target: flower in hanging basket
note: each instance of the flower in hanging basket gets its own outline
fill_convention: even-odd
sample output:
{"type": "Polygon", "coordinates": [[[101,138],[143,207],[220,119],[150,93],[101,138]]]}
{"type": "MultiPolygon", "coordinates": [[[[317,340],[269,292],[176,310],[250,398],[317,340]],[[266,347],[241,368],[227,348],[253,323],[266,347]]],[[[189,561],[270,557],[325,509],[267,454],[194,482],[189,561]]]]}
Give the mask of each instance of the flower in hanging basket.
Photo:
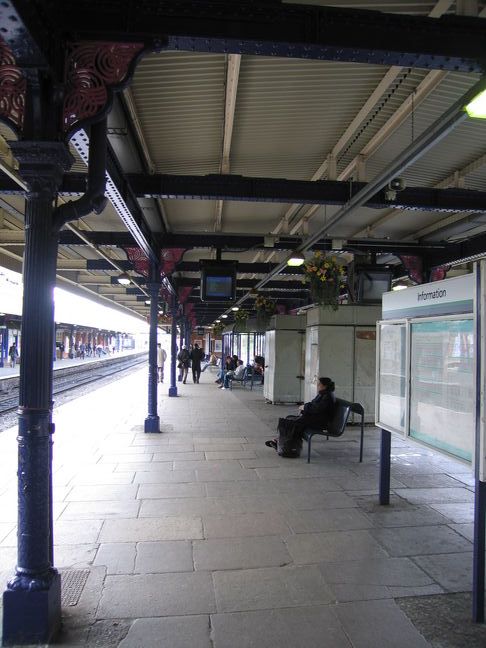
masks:
{"type": "Polygon", "coordinates": [[[249,317],[249,312],[243,309],[239,309],[241,310],[236,311],[234,315],[235,324],[236,323],[246,323],[249,317]]]}
{"type": "Polygon", "coordinates": [[[222,323],[216,323],[213,325],[212,332],[213,336],[220,336],[222,333],[225,327],[226,326],[222,323]]]}
{"type": "Polygon", "coordinates": [[[264,295],[258,295],[255,300],[255,306],[257,313],[259,312],[267,314],[269,316],[273,315],[276,311],[276,303],[272,300],[263,296],[264,295]]]}
{"type": "Polygon", "coordinates": [[[328,257],[317,251],[304,265],[304,282],[308,283],[312,298],[318,304],[331,307],[334,310],[338,310],[339,302],[340,289],[346,285],[345,271],[344,267],[340,265],[335,257],[328,257]]]}

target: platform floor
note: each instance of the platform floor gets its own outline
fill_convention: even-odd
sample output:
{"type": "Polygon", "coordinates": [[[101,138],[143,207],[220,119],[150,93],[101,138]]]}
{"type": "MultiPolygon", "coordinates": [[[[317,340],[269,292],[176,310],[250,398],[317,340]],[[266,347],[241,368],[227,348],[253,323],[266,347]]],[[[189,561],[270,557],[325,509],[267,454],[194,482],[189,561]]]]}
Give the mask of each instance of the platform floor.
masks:
{"type": "MultiPolygon", "coordinates": [[[[205,648],[412,648],[486,645],[484,626],[473,626],[467,618],[454,622],[448,642],[440,640],[441,620],[431,603],[445,603],[448,619],[456,607],[447,596],[471,590],[473,496],[471,472],[462,464],[393,439],[393,493],[390,507],[380,507],[377,502],[379,435],[375,428],[366,428],[364,462],[358,464],[358,429],[349,429],[342,439],[316,440],[313,461],[282,459],[263,442],[274,436],[277,418],[296,410],[265,404],[260,390],[218,390],[212,373],[203,372],[200,384],[179,385],[179,398],[167,398],[167,385],[161,385],[159,409],[163,434],[144,435],[147,373],[146,369],[59,407],[55,413],[55,563],[66,578],[87,579],[78,601],[69,587],[75,605],[65,606],[62,646],[205,648]],[[424,611],[439,634],[433,638],[417,609],[424,611]]],[[[0,576],[2,584],[12,575],[16,557],[16,428],[0,434],[0,576]]]]}
{"type": "MultiPolygon", "coordinates": [[[[66,358],[61,360],[57,359],[53,364],[54,371],[56,370],[79,365],[89,362],[98,362],[118,357],[122,355],[126,356],[143,352],[143,349],[137,350],[125,350],[110,354],[103,354],[100,356],[87,356],[83,359],[79,358],[66,358]]],[[[0,367],[0,380],[20,375],[20,364],[18,364],[14,367],[10,367],[8,357],[6,361],[4,358],[4,367],[0,367]]]]}

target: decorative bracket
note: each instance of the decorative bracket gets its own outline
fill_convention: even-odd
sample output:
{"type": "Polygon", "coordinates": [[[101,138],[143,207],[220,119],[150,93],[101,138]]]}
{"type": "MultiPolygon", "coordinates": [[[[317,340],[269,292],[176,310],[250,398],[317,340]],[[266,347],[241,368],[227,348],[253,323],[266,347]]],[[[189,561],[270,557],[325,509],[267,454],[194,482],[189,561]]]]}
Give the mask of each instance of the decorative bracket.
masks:
{"type": "Polygon", "coordinates": [[[130,81],[137,62],[144,50],[144,43],[95,42],[77,42],[69,43],[67,47],[64,78],[65,84],[65,92],[62,129],[67,140],[74,131],[98,119],[109,111],[114,91],[122,89],[130,81]]]}
{"type": "Polygon", "coordinates": [[[18,134],[22,131],[25,109],[26,87],[26,79],[21,70],[16,64],[15,58],[9,46],[0,38],[0,119],[5,122],[18,134]]]}

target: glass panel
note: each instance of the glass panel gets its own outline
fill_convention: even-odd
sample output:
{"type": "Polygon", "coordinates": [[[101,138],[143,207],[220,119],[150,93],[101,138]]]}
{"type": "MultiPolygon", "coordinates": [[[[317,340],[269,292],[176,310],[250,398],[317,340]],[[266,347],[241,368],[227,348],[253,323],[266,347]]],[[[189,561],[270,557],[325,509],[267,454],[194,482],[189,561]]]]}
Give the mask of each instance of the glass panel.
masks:
{"type": "Polygon", "coordinates": [[[404,432],[406,407],[405,395],[406,389],[406,324],[383,324],[380,328],[380,366],[379,389],[379,421],[398,431],[404,432]]]}
{"type": "Polygon", "coordinates": [[[460,458],[472,461],[475,414],[474,343],[473,320],[467,320],[447,320],[412,324],[411,351],[411,389],[410,434],[413,437],[460,458]]]}

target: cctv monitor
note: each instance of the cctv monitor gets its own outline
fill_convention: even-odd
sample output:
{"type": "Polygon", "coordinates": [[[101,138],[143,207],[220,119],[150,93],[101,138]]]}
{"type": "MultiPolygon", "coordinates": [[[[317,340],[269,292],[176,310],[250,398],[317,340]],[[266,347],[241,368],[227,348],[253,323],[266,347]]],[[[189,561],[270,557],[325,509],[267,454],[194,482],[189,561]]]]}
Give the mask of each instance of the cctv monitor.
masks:
{"type": "Polygon", "coordinates": [[[236,299],[236,278],[237,262],[233,261],[200,261],[201,271],[201,300],[204,302],[234,302],[236,299]]]}
{"type": "Polygon", "coordinates": [[[390,268],[371,267],[369,268],[360,268],[355,270],[358,277],[358,302],[365,304],[374,304],[381,303],[383,293],[390,291],[393,272],[390,268]]]}

